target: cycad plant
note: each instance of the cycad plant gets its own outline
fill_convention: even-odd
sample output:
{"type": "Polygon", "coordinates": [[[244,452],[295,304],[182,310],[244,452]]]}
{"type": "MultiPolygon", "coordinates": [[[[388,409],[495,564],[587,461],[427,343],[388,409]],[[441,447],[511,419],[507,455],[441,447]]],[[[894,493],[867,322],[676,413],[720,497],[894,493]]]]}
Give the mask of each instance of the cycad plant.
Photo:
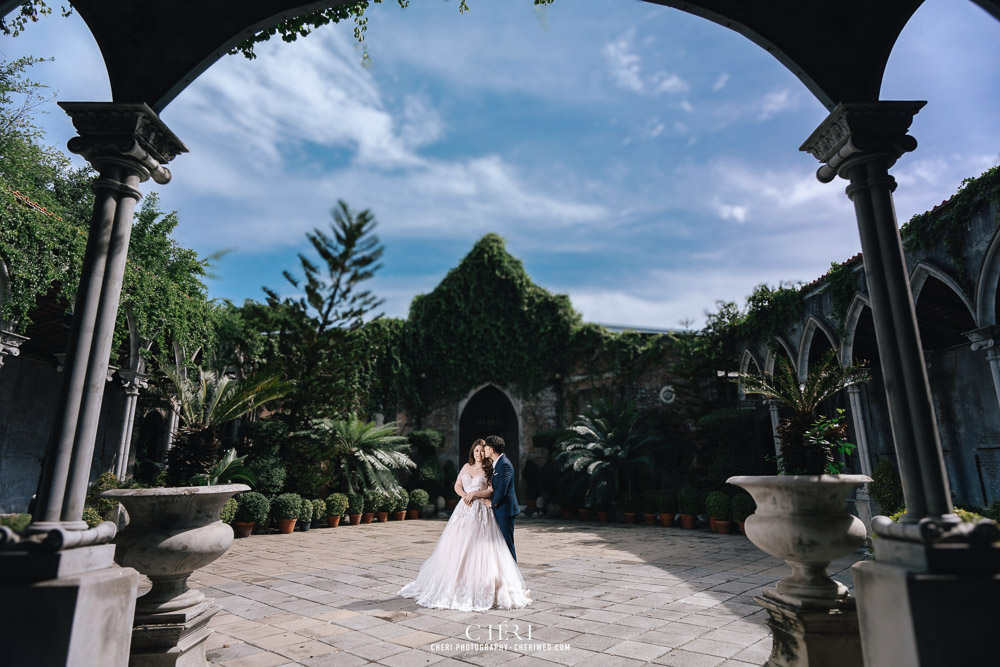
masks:
{"type": "Polygon", "coordinates": [[[573,423],[559,440],[555,460],[567,472],[571,474],[574,487],[587,489],[595,506],[606,506],[611,498],[634,497],[633,481],[639,469],[643,467],[651,469],[654,464],[654,447],[662,437],[639,412],[634,401],[614,402],[600,399],[573,423]]]}
{"type": "Polygon", "coordinates": [[[351,492],[362,492],[369,489],[392,497],[400,487],[394,471],[415,468],[415,464],[408,455],[409,443],[407,438],[396,434],[394,422],[380,425],[355,419],[337,420],[324,418],[310,421],[310,428],[293,434],[300,449],[305,449],[318,460],[328,462],[329,467],[327,473],[334,482],[351,492]]]}
{"type": "Polygon", "coordinates": [[[281,397],[290,391],[291,385],[275,373],[259,373],[238,381],[219,371],[198,370],[196,379],[187,378],[174,368],[164,365],[161,369],[172,385],[171,407],[178,416],[181,425],[168,456],[168,480],[171,485],[180,486],[190,483],[193,476],[208,472],[219,458],[219,427],[258,408],[268,402],[281,397]]]}
{"type": "Polygon", "coordinates": [[[779,359],[774,377],[743,373],[738,380],[747,394],[759,394],[767,398],[781,402],[789,411],[789,415],[781,420],[778,430],[781,447],[779,470],[785,474],[819,474],[840,472],[842,467],[834,455],[834,451],[849,451],[855,447],[846,442],[846,434],[840,411],[832,418],[817,417],[816,412],[823,402],[845,388],[868,381],[870,377],[869,369],[863,363],[844,368],[837,362],[834,350],[830,350],[810,369],[805,381],[800,383],[790,364],[784,359],[779,359]]]}

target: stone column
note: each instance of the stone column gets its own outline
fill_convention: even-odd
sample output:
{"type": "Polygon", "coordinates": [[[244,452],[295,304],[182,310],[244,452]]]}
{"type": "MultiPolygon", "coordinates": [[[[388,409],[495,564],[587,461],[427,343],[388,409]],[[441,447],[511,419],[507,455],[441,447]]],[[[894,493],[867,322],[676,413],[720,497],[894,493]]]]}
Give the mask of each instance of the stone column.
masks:
{"type": "Polygon", "coordinates": [[[70,140],[68,149],[85,157],[100,174],[92,186],[95,193],[94,213],[86,249],[65,365],[66,370],[50,444],[47,451],[35,516],[30,531],[39,534],[55,528],[82,530],[87,527],[81,518],[88,483],[102,398],[125,267],[135,205],[141,195],[138,185],[150,178],[163,185],[171,179],[164,164],[186,148],[145,104],[89,103],[64,103],[59,104],[72,118],[79,135],[70,140]]]}
{"type": "Polygon", "coordinates": [[[948,664],[985,664],[995,656],[993,600],[1000,596],[1000,550],[993,544],[1000,536],[995,524],[962,524],[953,510],[909,280],[892,198],[896,183],[888,171],[898,158],[916,148],[916,140],[907,133],[914,116],[925,102],[874,102],[838,105],[801,147],[823,162],[817,174],[820,181],[830,182],[839,176],[850,181],[846,191],[854,203],[892,431],[907,509],[899,524],[881,515],[871,519],[877,562],[863,561],[852,567],[865,663],[882,667],[948,664]],[[941,639],[940,614],[946,614],[950,627],[962,627],[962,637],[941,639]]]}
{"type": "Polygon", "coordinates": [[[1000,346],[996,346],[996,341],[1000,339],[1000,326],[994,325],[963,333],[970,341],[972,351],[985,350],[997,399],[1000,405],[1000,346]]]}
{"type": "Polygon", "coordinates": [[[126,402],[122,427],[122,435],[117,455],[115,473],[120,480],[124,480],[126,476],[134,424],[137,401],[140,390],[148,386],[148,375],[136,371],[120,370],[118,372],[126,397],[126,402]]]}
{"type": "Polygon", "coordinates": [[[780,423],[779,414],[779,404],[775,401],[769,401],[768,404],[772,429],[772,433],[776,457],[781,457],[781,442],[778,433],[778,428],[780,423]]]}
{"type": "Polygon", "coordinates": [[[853,385],[847,388],[851,415],[857,441],[858,452],[862,474],[871,476],[873,470],[872,461],[867,435],[867,426],[864,416],[861,394],[862,388],[858,385],[853,385]]]}

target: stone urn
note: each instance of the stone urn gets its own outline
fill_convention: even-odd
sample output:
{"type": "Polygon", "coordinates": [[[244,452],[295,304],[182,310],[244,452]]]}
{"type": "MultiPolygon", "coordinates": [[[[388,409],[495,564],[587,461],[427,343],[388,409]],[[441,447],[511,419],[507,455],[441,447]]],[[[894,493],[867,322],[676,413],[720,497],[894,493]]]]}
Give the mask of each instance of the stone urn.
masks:
{"type": "Polygon", "coordinates": [[[233,529],[220,520],[220,511],[230,496],[250,489],[241,483],[228,485],[142,489],[116,489],[103,492],[102,496],[116,500],[124,506],[130,518],[127,528],[116,536],[115,561],[124,567],[132,567],[149,578],[153,588],[137,599],[130,665],[159,665],[165,657],[183,655],[194,664],[204,660],[204,641],[210,632],[206,625],[219,608],[199,590],[188,588],[188,579],[194,571],[211,563],[224,554],[234,540],[233,529]]]}
{"type": "Polygon", "coordinates": [[[870,477],[862,475],[788,475],[784,476],[739,476],[728,478],[727,483],[743,488],[750,493],[757,505],[756,512],[745,521],[745,532],[750,541],[764,552],[783,560],[792,568],[792,574],[776,584],[777,591],[793,598],[807,600],[837,600],[847,595],[847,587],[829,577],[825,569],[831,561],[854,551],[864,545],[867,535],[863,522],[847,510],[847,498],[856,487],[872,481],[870,477]]]}

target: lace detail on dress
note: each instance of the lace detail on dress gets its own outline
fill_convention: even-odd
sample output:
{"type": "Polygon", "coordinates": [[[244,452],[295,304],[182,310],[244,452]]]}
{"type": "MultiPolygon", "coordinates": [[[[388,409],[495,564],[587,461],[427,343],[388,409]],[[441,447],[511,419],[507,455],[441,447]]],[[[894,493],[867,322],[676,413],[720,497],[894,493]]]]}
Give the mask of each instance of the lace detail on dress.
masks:
{"type": "MultiPolygon", "coordinates": [[[[483,611],[496,607],[502,609],[523,608],[531,602],[522,576],[502,536],[491,508],[478,500],[469,505],[459,502],[444,529],[433,554],[422,566],[416,580],[399,591],[400,596],[415,599],[416,603],[426,607],[454,609],[466,611],[483,611]]],[[[488,486],[485,475],[472,476],[465,471],[458,476],[466,493],[483,489],[488,486]]]]}

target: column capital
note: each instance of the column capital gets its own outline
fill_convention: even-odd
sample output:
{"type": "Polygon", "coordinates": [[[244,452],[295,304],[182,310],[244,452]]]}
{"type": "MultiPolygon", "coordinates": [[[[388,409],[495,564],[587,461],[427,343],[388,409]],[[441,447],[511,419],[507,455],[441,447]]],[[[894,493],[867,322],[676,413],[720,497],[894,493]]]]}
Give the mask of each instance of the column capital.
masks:
{"type": "Polygon", "coordinates": [[[840,103],[801,146],[800,150],[811,154],[823,164],[817,172],[817,178],[824,183],[831,182],[837,175],[847,178],[846,168],[859,157],[877,155],[889,158],[891,164],[903,154],[916,149],[916,139],[907,134],[914,116],[925,105],[926,101],[880,101],[865,103],[840,103]]]}
{"type": "Polygon", "coordinates": [[[160,184],[167,184],[171,178],[170,172],[164,165],[179,154],[187,151],[186,147],[167,127],[147,104],[126,104],[110,102],[59,102],[59,106],[70,116],[79,134],[67,143],[70,151],[81,155],[100,171],[105,164],[124,164],[138,173],[142,182],[150,178],[160,184]]]}
{"type": "Polygon", "coordinates": [[[120,369],[116,372],[126,394],[131,395],[138,395],[139,391],[148,387],[149,375],[135,371],[124,369],[120,369]]]}
{"type": "Polygon", "coordinates": [[[989,350],[994,351],[996,343],[1000,338],[1000,326],[994,325],[988,326],[962,333],[970,342],[972,351],[985,350],[989,350]]]}
{"type": "Polygon", "coordinates": [[[28,338],[12,332],[4,330],[0,330],[0,367],[4,365],[3,356],[10,356],[14,357],[19,356],[20,352],[19,348],[28,338]]]}
{"type": "Polygon", "coordinates": [[[859,384],[854,384],[846,387],[848,394],[859,395],[861,394],[862,388],[859,384]]]}

